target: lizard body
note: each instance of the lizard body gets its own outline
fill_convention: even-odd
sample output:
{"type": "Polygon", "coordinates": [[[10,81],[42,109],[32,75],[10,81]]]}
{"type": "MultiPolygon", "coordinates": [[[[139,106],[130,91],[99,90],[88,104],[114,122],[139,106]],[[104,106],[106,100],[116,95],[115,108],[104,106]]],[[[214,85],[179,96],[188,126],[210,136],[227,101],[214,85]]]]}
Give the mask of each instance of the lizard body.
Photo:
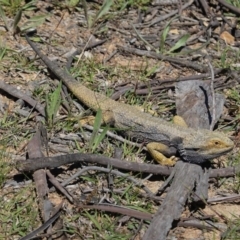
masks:
{"type": "Polygon", "coordinates": [[[204,129],[194,129],[179,124],[175,124],[150,115],[141,111],[135,107],[115,101],[97,92],[95,92],[86,87],[71,76],[67,71],[62,69],[55,63],[50,60],[26,37],[28,42],[32,48],[46,65],[69,89],[82,103],[96,112],[101,108],[104,123],[109,123],[132,138],[145,142],[149,151],[155,160],[164,165],[174,165],[176,161],[174,157],[166,157],[169,153],[171,140],[177,137],[182,138],[182,148],[195,152],[204,159],[208,160],[224,154],[232,150],[233,146],[233,142],[225,134],[204,129]]]}

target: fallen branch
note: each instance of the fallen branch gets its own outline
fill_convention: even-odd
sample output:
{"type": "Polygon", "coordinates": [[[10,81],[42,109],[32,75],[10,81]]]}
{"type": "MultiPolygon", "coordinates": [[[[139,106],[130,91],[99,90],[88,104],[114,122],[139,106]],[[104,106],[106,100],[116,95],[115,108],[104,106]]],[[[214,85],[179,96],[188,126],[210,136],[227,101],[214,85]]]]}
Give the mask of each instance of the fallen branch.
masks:
{"type": "Polygon", "coordinates": [[[147,57],[161,60],[166,61],[177,64],[184,67],[188,67],[200,72],[206,72],[208,71],[207,67],[204,66],[199,64],[194,63],[191,61],[185,60],[180,58],[172,57],[165,56],[152,51],[147,51],[134,48],[125,47],[121,46],[118,46],[119,49],[123,51],[127,52],[140,56],[145,56],[147,57]]]}
{"type": "Polygon", "coordinates": [[[52,157],[47,157],[30,159],[23,161],[17,161],[16,166],[18,170],[23,172],[30,171],[34,171],[38,169],[47,168],[54,168],[58,167],[62,165],[80,162],[85,162],[103,165],[105,166],[108,165],[116,168],[130,171],[141,172],[156,174],[167,176],[170,174],[170,167],[160,166],[162,165],[145,164],[141,164],[133,162],[129,162],[122,160],[111,158],[101,155],[82,153],[73,153],[75,154],[70,154],[52,157]],[[157,170],[155,169],[157,165],[157,170]]]}
{"type": "Polygon", "coordinates": [[[185,208],[185,204],[190,194],[193,190],[195,186],[200,180],[200,176],[203,170],[202,170],[201,166],[196,165],[182,162],[177,162],[171,175],[172,182],[168,192],[157,212],[154,216],[149,227],[143,236],[143,240],[153,239],[164,240],[166,239],[168,232],[171,228],[174,220],[180,219],[181,214],[185,208]]]}
{"type": "Polygon", "coordinates": [[[4,90],[7,93],[12,96],[16,97],[16,98],[24,100],[26,102],[31,106],[37,110],[42,116],[45,116],[45,111],[43,106],[38,102],[29,96],[25,93],[13,86],[8,84],[3,81],[0,80],[0,89],[4,90]]]}
{"type": "MultiPolygon", "coordinates": [[[[62,165],[75,163],[79,162],[83,162],[97,164],[106,166],[107,165],[111,166],[118,169],[126,170],[135,172],[150,173],[156,175],[169,176],[174,168],[160,165],[130,162],[113,158],[111,158],[101,155],[82,153],[73,153],[75,154],[70,154],[51,157],[47,157],[30,159],[24,160],[25,161],[20,160],[16,162],[16,167],[20,172],[33,171],[43,168],[54,168],[58,167],[62,165]]],[[[209,174],[209,178],[228,177],[232,177],[236,175],[234,174],[240,173],[240,165],[236,165],[238,166],[216,169],[210,169],[209,174]]]]}
{"type": "Polygon", "coordinates": [[[84,209],[95,209],[103,211],[112,212],[121,214],[145,220],[151,220],[153,215],[149,213],[147,213],[132,209],[124,207],[118,206],[116,204],[116,206],[108,204],[91,205],[75,204],[78,208],[79,210],[84,209]]]}

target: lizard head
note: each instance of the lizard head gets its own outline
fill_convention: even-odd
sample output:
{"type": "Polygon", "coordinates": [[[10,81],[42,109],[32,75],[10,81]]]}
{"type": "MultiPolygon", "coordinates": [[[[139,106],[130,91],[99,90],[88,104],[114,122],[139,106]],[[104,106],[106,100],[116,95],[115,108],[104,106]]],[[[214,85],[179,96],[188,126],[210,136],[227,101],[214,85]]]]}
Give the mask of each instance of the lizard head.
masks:
{"type": "Polygon", "coordinates": [[[194,150],[199,154],[205,159],[212,159],[220,156],[232,150],[234,146],[234,144],[232,140],[223,133],[219,132],[214,132],[207,130],[200,129],[202,130],[200,131],[196,131],[196,133],[192,141],[187,144],[186,145],[186,149],[189,149],[194,150]]]}

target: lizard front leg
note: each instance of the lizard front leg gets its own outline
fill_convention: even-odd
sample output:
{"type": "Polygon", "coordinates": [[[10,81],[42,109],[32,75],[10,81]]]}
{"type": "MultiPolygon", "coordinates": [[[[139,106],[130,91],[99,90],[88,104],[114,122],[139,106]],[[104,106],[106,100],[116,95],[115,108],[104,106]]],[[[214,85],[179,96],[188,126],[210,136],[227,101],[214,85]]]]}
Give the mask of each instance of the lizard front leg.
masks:
{"type": "Polygon", "coordinates": [[[163,155],[165,154],[162,153],[168,152],[169,148],[167,145],[157,142],[151,142],[146,145],[148,146],[146,146],[149,152],[154,159],[155,160],[160,164],[163,165],[171,166],[175,165],[175,164],[178,159],[177,157],[173,156],[172,156],[169,158],[163,155]]]}
{"type": "MultiPolygon", "coordinates": [[[[175,164],[178,159],[177,157],[173,156],[172,156],[169,158],[164,155],[164,153],[168,152],[169,148],[170,147],[166,145],[158,142],[149,142],[146,147],[151,155],[159,164],[164,165],[171,166],[175,165],[175,164]]],[[[187,125],[185,121],[182,117],[178,116],[175,116],[173,119],[174,124],[184,127],[187,127],[187,125]]]]}

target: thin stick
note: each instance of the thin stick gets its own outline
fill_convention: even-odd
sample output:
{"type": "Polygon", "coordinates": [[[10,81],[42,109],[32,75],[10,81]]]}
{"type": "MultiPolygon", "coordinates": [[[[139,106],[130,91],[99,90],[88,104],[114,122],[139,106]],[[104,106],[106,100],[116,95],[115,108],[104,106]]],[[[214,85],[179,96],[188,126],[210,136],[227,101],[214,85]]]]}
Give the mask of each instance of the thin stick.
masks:
{"type": "Polygon", "coordinates": [[[92,170],[95,171],[99,171],[107,173],[110,173],[119,176],[123,177],[133,182],[135,185],[140,187],[147,193],[151,196],[151,195],[155,195],[140,181],[139,181],[132,177],[127,174],[122,173],[116,170],[104,168],[103,167],[91,166],[90,167],[86,167],[82,169],[63,182],[61,184],[62,186],[66,186],[69,183],[74,179],[78,177],[84,173],[84,172],[92,170]]]}
{"type": "Polygon", "coordinates": [[[240,9],[235,6],[232,5],[223,0],[216,0],[225,7],[232,11],[234,13],[238,15],[240,15],[240,9]]]}
{"type": "MultiPolygon", "coordinates": [[[[153,20],[148,26],[149,27],[150,27],[155,24],[162,21],[167,19],[173,16],[179,12],[179,9],[175,10],[163,16],[161,16],[153,20]]],[[[190,6],[194,1],[195,0],[191,0],[182,6],[182,10],[183,10],[190,6]]]]}
{"type": "Polygon", "coordinates": [[[214,71],[212,66],[209,60],[208,59],[208,63],[211,73],[211,85],[210,85],[212,96],[212,118],[211,122],[210,129],[211,130],[213,131],[216,120],[216,101],[215,97],[214,84],[214,71]]]}

